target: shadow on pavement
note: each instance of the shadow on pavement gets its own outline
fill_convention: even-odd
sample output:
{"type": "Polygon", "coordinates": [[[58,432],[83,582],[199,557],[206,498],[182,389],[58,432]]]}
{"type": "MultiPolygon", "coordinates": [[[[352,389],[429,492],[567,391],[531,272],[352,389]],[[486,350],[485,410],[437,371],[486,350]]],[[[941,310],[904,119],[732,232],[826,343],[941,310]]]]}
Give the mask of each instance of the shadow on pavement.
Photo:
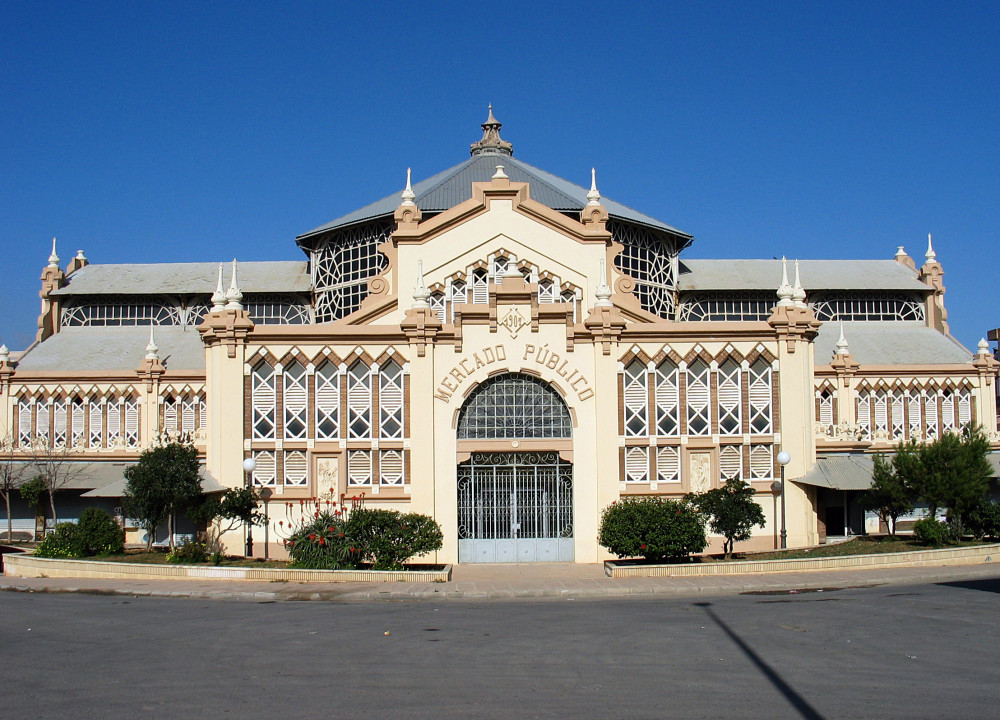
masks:
{"type": "Polygon", "coordinates": [[[985,578],[987,579],[945,582],[938,583],[938,585],[990,592],[996,593],[1000,593],[1000,578],[985,578]]]}

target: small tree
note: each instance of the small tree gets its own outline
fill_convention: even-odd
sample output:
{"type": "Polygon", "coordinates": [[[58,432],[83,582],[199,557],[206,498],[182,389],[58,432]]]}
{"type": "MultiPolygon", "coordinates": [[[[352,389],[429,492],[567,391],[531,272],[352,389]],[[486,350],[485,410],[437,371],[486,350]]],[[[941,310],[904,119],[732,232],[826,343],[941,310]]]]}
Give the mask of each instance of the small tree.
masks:
{"type": "Polygon", "coordinates": [[[220,538],[224,535],[237,528],[240,524],[259,525],[263,524],[263,517],[257,509],[260,498],[256,492],[249,488],[230,488],[220,496],[203,496],[187,513],[190,519],[197,524],[205,524],[206,549],[210,553],[221,553],[225,550],[220,538]]]}
{"type": "Polygon", "coordinates": [[[713,533],[724,537],[723,551],[727,560],[731,557],[735,541],[744,541],[751,538],[753,526],[765,527],[764,513],[760,506],[753,498],[756,492],[749,484],[739,478],[730,478],[723,487],[713,489],[697,495],[692,495],[688,498],[708,520],[709,526],[713,533]]]}
{"type": "Polygon", "coordinates": [[[892,464],[881,455],[876,455],[874,461],[873,484],[861,497],[861,505],[864,510],[875,512],[888,529],[891,537],[895,537],[897,517],[913,510],[912,492],[906,485],[892,464]]]}
{"type": "Polygon", "coordinates": [[[197,452],[193,445],[172,442],[149,448],[143,452],[137,464],[126,469],[124,473],[127,482],[123,499],[123,508],[126,515],[136,519],[147,533],[147,549],[151,549],[158,526],[166,519],[168,524],[169,544],[172,553],[175,548],[174,536],[176,511],[184,509],[201,494],[200,470],[197,452]]]}
{"type": "Polygon", "coordinates": [[[12,528],[11,499],[12,493],[19,489],[25,478],[27,467],[25,463],[15,460],[13,439],[8,435],[0,444],[2,451],[0,458],[0,492],[3,496],[6,508],[7,522],[7,541],[11,543],[13,532],[12,528]]]}
{"type": "Polygon", "coordinates": [[[54,499],[57,492],[67,486],[83,472],[84,466],[67,443],[57,444],[52,437],[35,436],[30,444],[28,451],[30,462],[36,469],[45,486],[45,491],[48,497],[53,523],[58,525],[58,518],[54,499]]]}
{"type": "Polygon", "coordinates": [[[603,510],[599,530],[598,543],[620,558],[642,556],[648,562],[661,562],[669,559],[680,560],[696,552],[701,552],[707,545],[703,518],[689,502],[657,498],[626,498],[610,505],[603,510]]]}
{"type": "Polygon", "coordinates": [[[36,530],[39,515],[42,515],[43,528],[42,535],[44,535],[44,518],[43,503],[46,490],[44,480],[39,476],[32,477],[32,479],[22,483],[19,488],[20,496],[35,513],[36,521],[36,530]]]}

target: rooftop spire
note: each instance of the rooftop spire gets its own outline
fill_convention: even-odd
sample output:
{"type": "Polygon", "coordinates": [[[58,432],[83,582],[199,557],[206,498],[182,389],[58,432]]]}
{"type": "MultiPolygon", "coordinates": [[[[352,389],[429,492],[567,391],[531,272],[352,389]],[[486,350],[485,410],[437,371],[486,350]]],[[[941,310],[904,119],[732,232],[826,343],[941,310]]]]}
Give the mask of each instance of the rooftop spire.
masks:
{"type": "Polygon", "coordinates": [[[600,307],[608,307],[612,306],[610,299],[612,291],[606,280],[606,262],[603,257],[600,262],[599,282],[595,291],[596,301],[595,306],[600,307]]]}
{"type": "Polygon", "coordinates": [[[600,194],[596,186],[596,169],[592,167],[592,182],[590,190],[587,195],[589,201],[587,205],[599,205],[601,200],[600,194]]]}
{"type": "Polygon", "coordinates": [[[412,296],[413,300],[412,309],[425,309],[430,307],[429,300],[431,294],[425,283],[422,261],[422,259],[418,259],[417,283],[412,296]]]}
{"type": "Polygon", "coordinates": [[[794,291],[788,280],[787,265],[787,260],[783,255],[782,260],[782,274],[781,283],[777,291],[779,299],[778,306],[783,307],[791,306],[794,304],[792,298],[794,291]]]}
{"type": "Polygon", "coordinates": [[[483,136],[481,140],[475,143],[471,144],[470,153],[473,156],[492,154],[512,156],[512,144],[501,139],[499,132],[502,124],[495,119],[492,111],[492,107],[490,103],[487,121],[482,124],[483,136]]]}
{"type": "Polygon", "coordinates": [[[805,291],[800,282],[799,261],[797,258],[794,263],[794,276],[795,278],[792,297],[794,306],[803,309],[807,307],[805,301],[806,295],[805,291]]]}
{"type": "Polygon", "coordinates": [[[233,310],[243,310],[242,299],[243,301],[243,295],[238,286],[237,273],[237,261],[234,257],[232,264],[232,276],[230,286],[225,295],[227,302],[226,309],[233,310]]]}
{"type": "Polygon", "coordinates": [[[835,355],[849,355],[849,346],[844,334],[844,325],[842,321],[840,324],[840,334],[836,346],[835,355]]]}
{"type": "Polygon", "coordinates": [[[155,342],[153,328],[151,325],[149,342],[146,347],[146,352],[145,359],[150,360],[158,360],[159,357],[158,353],[159,349],[155,342]]]}
{"type": "Polygon", "coordinates": [[[927,251],[925,257],[927,262],[934,262],[936,259],[936,254],[932,246],[932,238],[931,233],[928,233],[928,246],[927,251]]]}
{"type": "Polygon", "coordinates": [[[226,299],[226,294],[223,285],[223,266],[220,262],[218,273],[218,277],[217,288],[211,298],[211,301],[213,305],[213,311],[219,311],[225,309],[226,299]]]}
{"type": "Polygon", "coordinates": [[[57,254],[56,249],[56,239],[55,236],[52,240],[52,251],[48,259],[48,266],[58,268],[59,266],[60,259],[57,254]]]}
{"type": "Polygon", "coordinates": [[[406,186],[403,192],[401,193],[402,205],[409,206],[415,205],[414,201],[416,196],[411,187],[411,168],[407,168],[407,177],[406,186]]]}

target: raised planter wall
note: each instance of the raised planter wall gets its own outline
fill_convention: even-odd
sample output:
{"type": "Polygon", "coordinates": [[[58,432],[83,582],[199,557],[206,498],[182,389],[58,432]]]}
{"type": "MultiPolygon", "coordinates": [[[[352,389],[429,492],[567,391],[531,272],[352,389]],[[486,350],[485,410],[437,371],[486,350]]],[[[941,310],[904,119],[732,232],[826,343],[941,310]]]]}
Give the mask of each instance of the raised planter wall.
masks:
{"type": "Polygon", "coordinates": [[[231,580],[309,582],[448,582],[451,577],[451,566],[447,565],[441,570],[387,571],[365,570],[318,570],[271,568],[197,566],[166,564],[162,565],[40,558],[27,554],[6,554],[3,563],[3,575],[16,577],[89,578],[193,579],[198,580],[212,579],[231,580]]]}
{"type": "Polygon", "coordinates": [[[1000,543],[973,547],[932,549],[921,551],[847,556],[824,558],[806,558],[775,560],[757,560],[722,562],[655,565],[642,565],[618,561],[605,561],[605,575],[616,578],[677,576],[682,577],[769,573],[816,570],[885,567],[906,567],[960,565],[989,563],[1000,560],[1000,543]]]}

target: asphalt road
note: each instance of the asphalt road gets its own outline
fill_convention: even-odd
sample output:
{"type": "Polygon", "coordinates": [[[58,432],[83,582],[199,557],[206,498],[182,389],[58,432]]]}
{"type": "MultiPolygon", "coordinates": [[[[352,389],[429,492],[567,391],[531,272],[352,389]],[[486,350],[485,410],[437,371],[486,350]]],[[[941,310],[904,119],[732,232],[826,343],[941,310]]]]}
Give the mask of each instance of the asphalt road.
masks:
{"type": "Polygon", "coordinates": [[[490,603],[472,602],[376,604],[260,603],[76,595],[0,594],[0,718],[17,718],[551,718],[1000,718],[1000,579],[956,583],[686,599],[490,603]]]}

